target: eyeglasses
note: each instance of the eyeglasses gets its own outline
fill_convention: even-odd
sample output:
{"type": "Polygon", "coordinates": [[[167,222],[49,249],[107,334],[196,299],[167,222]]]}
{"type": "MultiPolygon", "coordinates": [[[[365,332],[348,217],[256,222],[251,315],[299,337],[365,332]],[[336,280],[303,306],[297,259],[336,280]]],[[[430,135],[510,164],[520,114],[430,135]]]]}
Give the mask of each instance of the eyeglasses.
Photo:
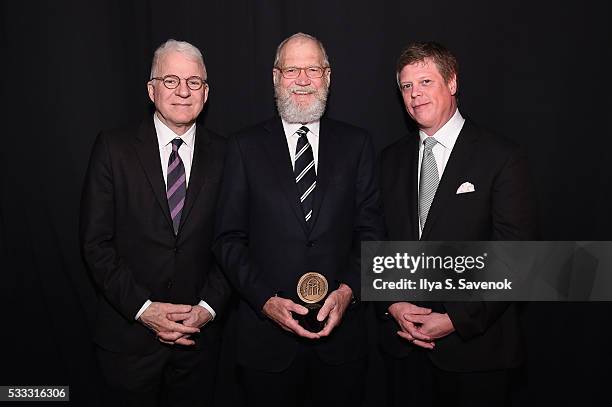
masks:
{"type": "Polygon", "coordinates": [[[294,79],[299,77],[303,69],[307,77],[312,79],[321,78],[325,72],[329,67],[311,66],[302,68],[298,67],[288,67],[284,68],[276,67],[275,69],[279,70],[284,78],[289,79],[294,79]]]}
{"type": "MultiPolygon", "coordinates": [[[[158,80],[162,81],[165,87],[169,89],[176,89],[180,85],[181,79],[176,75],[167,75],[163,77],[154,77],[149,80],[158,80]]],[[[189,89],[195,91],[201,89],[205,85],[207,85],[207,81],[197,76],[192,76],[184,79],[189,89]]]]}

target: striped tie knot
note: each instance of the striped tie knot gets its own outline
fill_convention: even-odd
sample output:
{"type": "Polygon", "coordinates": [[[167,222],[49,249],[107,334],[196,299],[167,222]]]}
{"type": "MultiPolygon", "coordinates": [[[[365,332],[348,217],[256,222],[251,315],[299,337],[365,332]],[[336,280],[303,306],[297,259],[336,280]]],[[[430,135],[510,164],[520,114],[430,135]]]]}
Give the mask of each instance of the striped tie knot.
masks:
{"type": "Polygon", "coordinates": [[[425,151],[426,150],[431,151],[432,149],[438,142],[434,137],[427,137],[423,142],[425,151]]]}
{"type": "Polygon", "coordinates": [[[172,140],[172,146],[173,152],[178,152],[178,150],[183,142],[184,141],[180,138],[176,138],[172,140]]]}
{"type": "Polygon", "coordinates": [[[306,126],[302,126],[295,132],[301,137],[306,136],[309,131],[309,130],[306,126]]]}

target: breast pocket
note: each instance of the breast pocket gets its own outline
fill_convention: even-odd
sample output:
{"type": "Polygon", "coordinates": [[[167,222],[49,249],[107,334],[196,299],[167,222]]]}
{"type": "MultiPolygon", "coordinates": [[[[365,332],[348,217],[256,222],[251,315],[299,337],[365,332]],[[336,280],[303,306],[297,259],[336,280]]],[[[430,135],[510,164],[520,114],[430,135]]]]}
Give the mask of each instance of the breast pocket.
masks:
{"type": "Polygon", "coordinates": [[[475,191],[455,195],[450,211],[456,216],[463,218],[467,222],[471,224],[475,222],[479,222],[490,217],[490,194],[480,191],[475,191]]]}

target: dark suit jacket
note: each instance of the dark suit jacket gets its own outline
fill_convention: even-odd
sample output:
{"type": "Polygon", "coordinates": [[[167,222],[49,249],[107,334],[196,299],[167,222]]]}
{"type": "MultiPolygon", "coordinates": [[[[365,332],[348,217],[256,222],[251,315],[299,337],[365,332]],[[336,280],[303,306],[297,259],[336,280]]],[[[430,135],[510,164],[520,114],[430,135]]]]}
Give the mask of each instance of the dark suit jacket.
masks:
{"type": "MultiPolygon", "coordinates": [[[[379,193],[375,171],[375,157],[370,138],[364,130],[330,119],[321,119],[317,179],[311,228],[305,223],[281,118],[276,118],[241,132],[230,139],[220,203],[214,251],[227,276],[241,296],[237,317],[237,359],[240,364],[268,371],[281,371],[290,365],[296,354],[299,338],[283,330],[260,313],[267,299],[277,294],[297,302],[296,284],[300,276],[309,271],[317,271],[326,276],[333,291],[342,281],[351,287],[355,296],[359,297],[360,281],[360,241],[381,239],[383,229],[379,205],[379,193]]],[[[339,363],[363,357],[366,349],[363,308],[358,302],[347,311],[341,324],[328,338],[312,343],[321,358],[329,363],[339,363]]]]}
{"type": "MultiPolygon", "coordinates": [[[[230,287],[216,263],[211,250],[214,230],[214,219],[226,148],[226,140],[198,126],[196,132],[194,158],[178,235],[174,235],[166,195],[155,128],[151,117],[137,128],[101,133],[93,148],[82,196],[80,226],[83,255],[99,291],[98,313],[95,340],[99,345],[111,351],[131,353],[148,353],[154,351],[159,344],[154,334],[133,318],[146,300],[196,305],[203,298],[220,316],[230,294],[230,287]]],[[[217,330],[212,322],[196,339],[204,341],[217,330]]]]}
{"type": "MultiPolygon", "coordinates": [[[[525,156],[514,143],[482,131],[468,119],[460,133],[441,179],[420,240],[441,241],[534,240],[536,236],[535,212],[525,156]],[[457,188],[465,182],[471,182],[475,187],[475,193],[456,194],[457,188]]],[[[443,369],[453,371],[478,371],[514,367],[521,363],[522,353],[516,305],[500,302],[429,303],[436,312],[447,312],[456,329],[451,335],[436,341],[435,350],[428,352],[433,363],[443,369]]],[[[386,226],[389,240],[419,241],[418,204],[418,162],[419,134],[411,134],[386,148],[381,155],[381,192],[386,226]]],[[[387,318],[382,325],[381,338],[384,350],[393,355],[404,356],[413,347],[395,334],[398,328],[394,320],[387,318]]],[[[379,315],[383,314],[389,304],[378,304],[379,315]]]]}

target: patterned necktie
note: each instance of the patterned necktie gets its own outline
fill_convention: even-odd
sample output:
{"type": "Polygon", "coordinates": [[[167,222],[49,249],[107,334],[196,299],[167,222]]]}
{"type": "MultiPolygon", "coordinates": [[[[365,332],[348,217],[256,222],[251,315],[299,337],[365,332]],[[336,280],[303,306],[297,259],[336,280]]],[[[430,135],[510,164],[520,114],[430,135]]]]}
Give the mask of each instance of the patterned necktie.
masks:
{"type": "Polygon", "coordinates": [[[432,150],[437,143],[436,139],[428,136],[424,141],[424,145],[423,156],[421,166],[419,189],[419,214],[421,229],[423,229],[439,183],[439,177],[436,160],[432,150]]]}
{"type": "Polygon", "coordinates": [[[313,152],[310,144],[307,139],[308,127],[302,126],[296,132],[299,137],[296,148],[294,172],[296,184],[300,195],[300,200],[307,225],[309,224],[312,217],[313,201],[314,192],[316,185],[316,176],[313,152]]]}
{"type": "Polygon", "coordinates": [[[181,218],[181,213],[183,208],[186,192],[186,177],[184,165],[178,153],[179,148],[183,141],[182,139],[178,138],[173,140],[172,141],[172,151],[169,158],[167,173],[167,197],[171,215],[175,235],[177,234],[181,218]]]}

